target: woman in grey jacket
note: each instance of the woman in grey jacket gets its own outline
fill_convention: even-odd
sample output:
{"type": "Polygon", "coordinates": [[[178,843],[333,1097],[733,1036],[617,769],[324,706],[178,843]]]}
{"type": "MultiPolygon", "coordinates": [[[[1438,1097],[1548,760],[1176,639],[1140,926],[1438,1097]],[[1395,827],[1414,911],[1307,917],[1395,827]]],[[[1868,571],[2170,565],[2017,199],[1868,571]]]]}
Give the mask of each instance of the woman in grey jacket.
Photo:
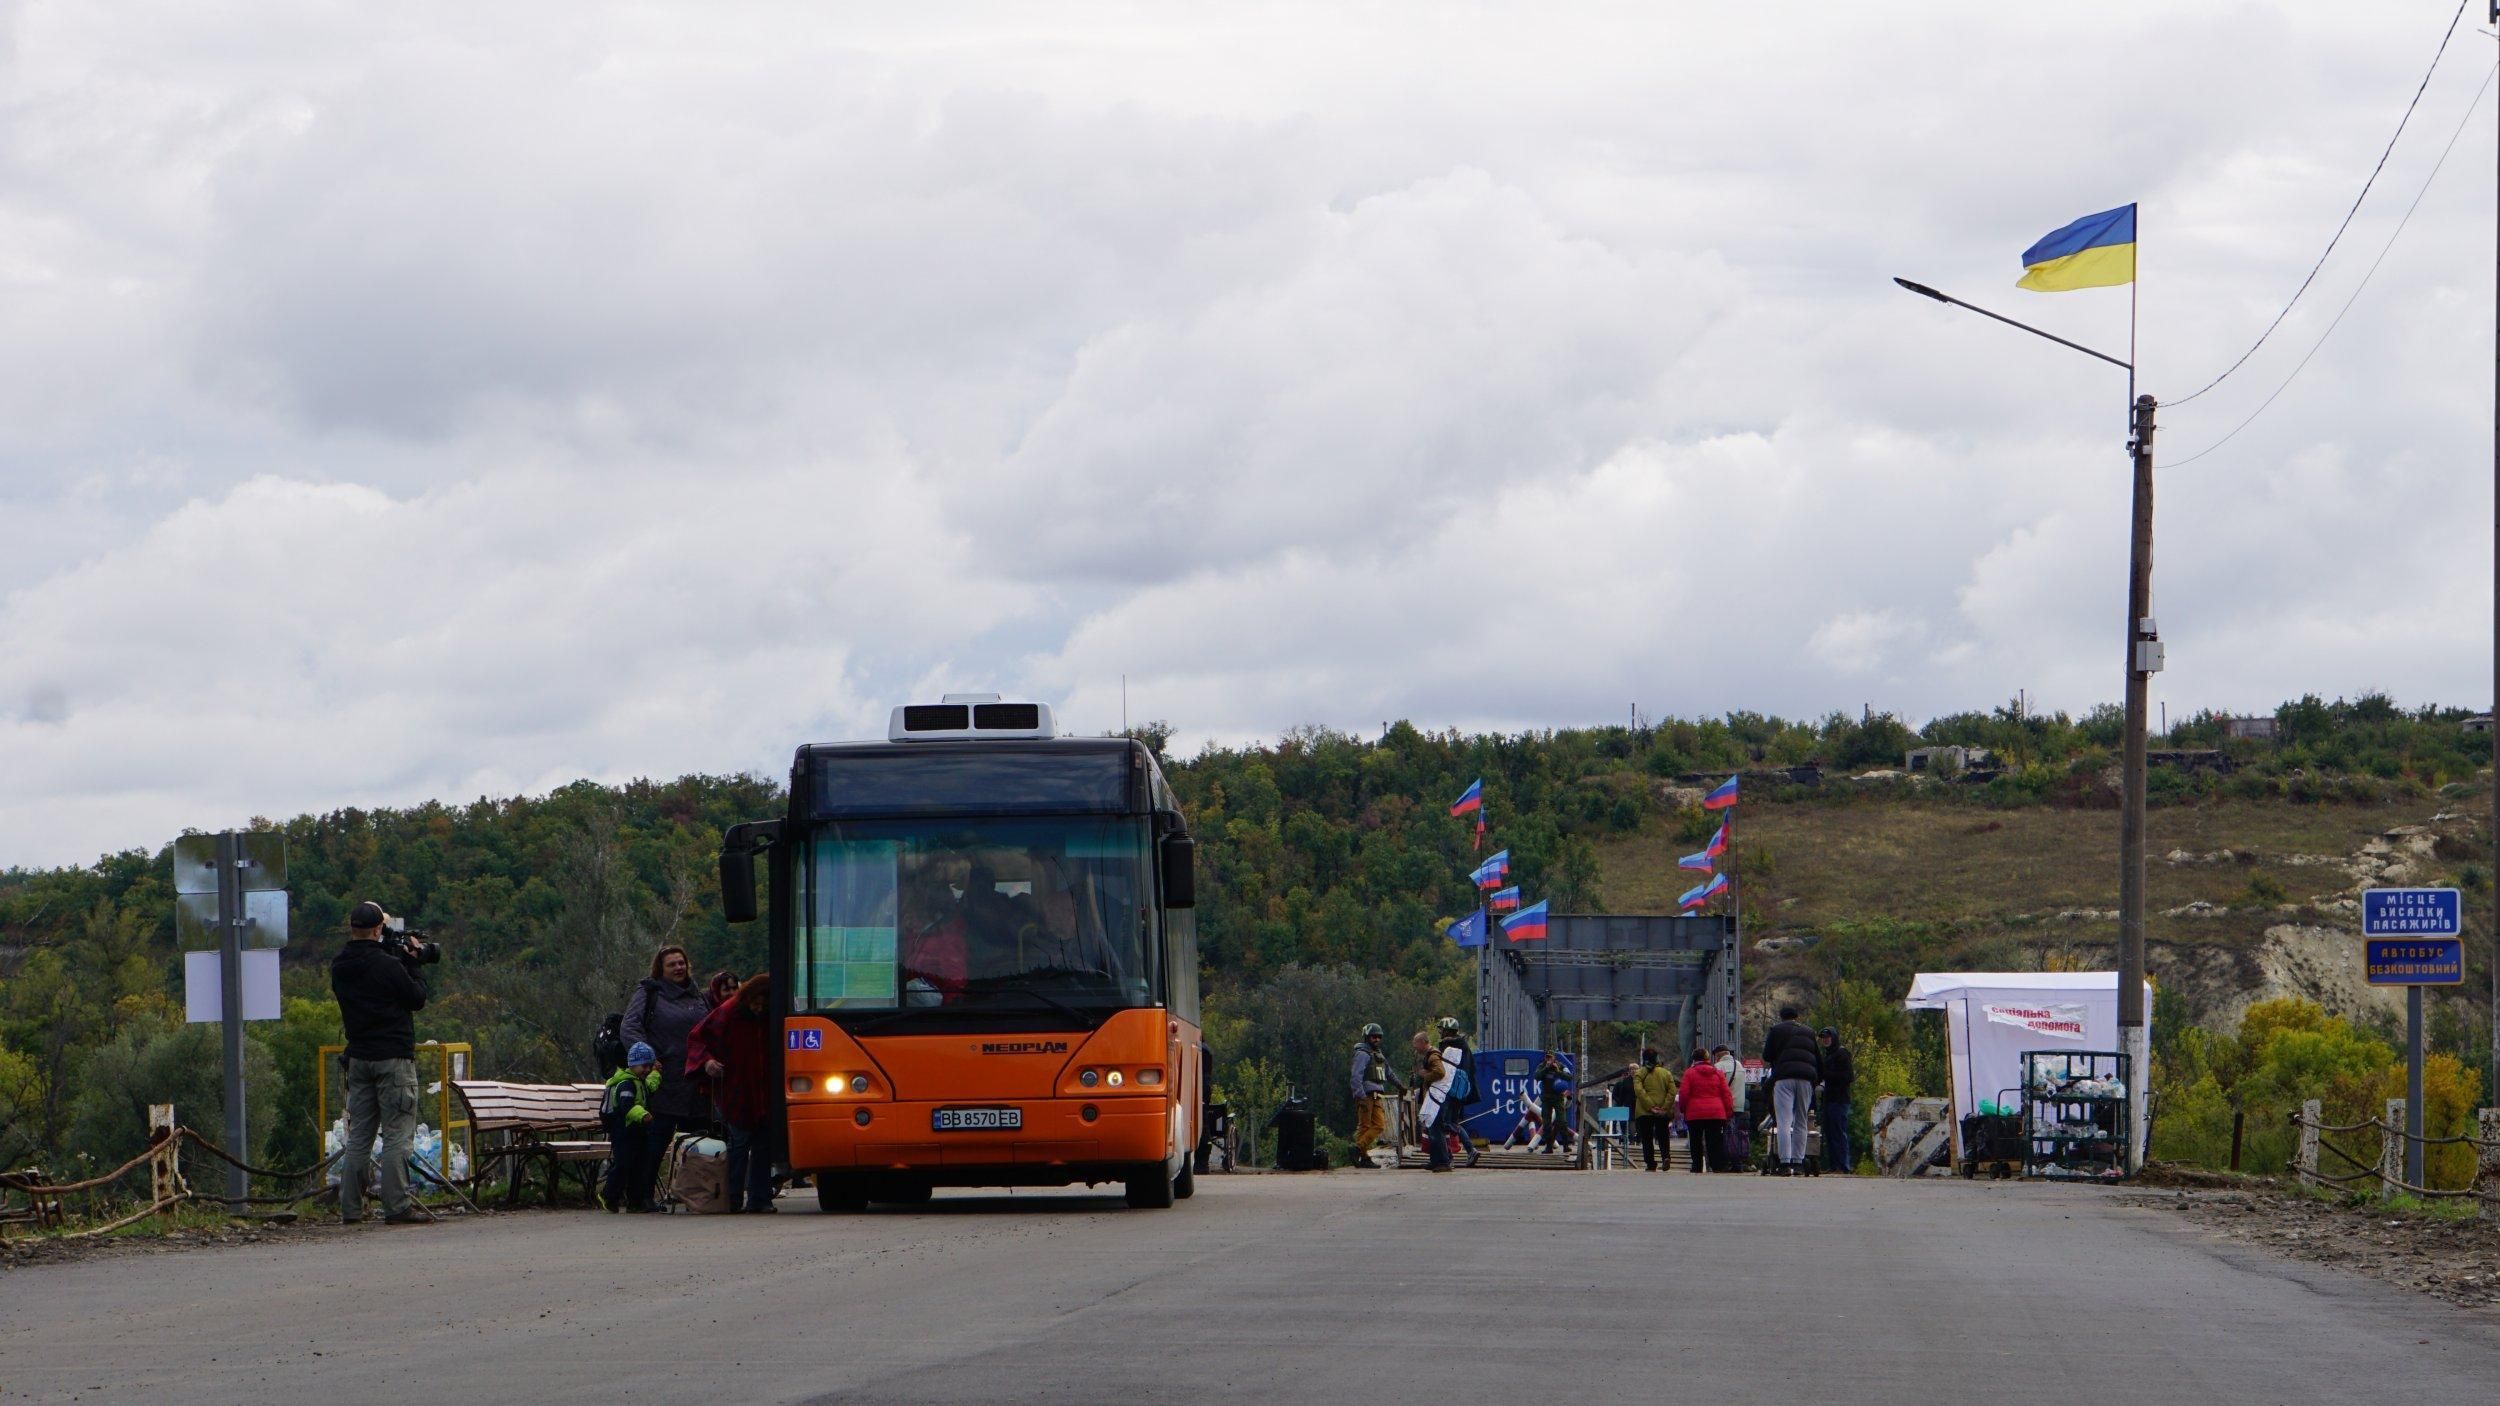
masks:
{"type": "Polygon", "coordinates": [[[626,1044],[647,1043],[654,1050],[663,1081],[648,1103],[652,1116],[640,1126],[649,1143],[635,1186],[627,1189],[631,1210],[649,1210],[658,1170],[677,1131],[711,1121],[712,1111],[706,1093],[684,1075],[688,1035],[711,1008],[706,995],[691,984],[691,964],[684,949],[673,945],[659,949],[653,957],[649,974],[628,997],[621,1030],[626,1044]]]}

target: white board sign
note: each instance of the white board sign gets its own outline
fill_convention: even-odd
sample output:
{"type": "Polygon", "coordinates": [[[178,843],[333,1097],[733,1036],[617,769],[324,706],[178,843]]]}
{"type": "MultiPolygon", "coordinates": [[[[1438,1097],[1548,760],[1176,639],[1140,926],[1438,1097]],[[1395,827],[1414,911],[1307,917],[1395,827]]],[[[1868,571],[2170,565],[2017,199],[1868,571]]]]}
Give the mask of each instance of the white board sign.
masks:
{"type": "MultiPolygon", "coordinates": [[[[278,951],[262,949],[241,951],[243,1020],[279,1020],[281,1011],[278,951]]],[[[214,1023],[222,1021],[221,953],[214,951],[185,952],[186,1020],[190,1023],[214,1023]]]]}

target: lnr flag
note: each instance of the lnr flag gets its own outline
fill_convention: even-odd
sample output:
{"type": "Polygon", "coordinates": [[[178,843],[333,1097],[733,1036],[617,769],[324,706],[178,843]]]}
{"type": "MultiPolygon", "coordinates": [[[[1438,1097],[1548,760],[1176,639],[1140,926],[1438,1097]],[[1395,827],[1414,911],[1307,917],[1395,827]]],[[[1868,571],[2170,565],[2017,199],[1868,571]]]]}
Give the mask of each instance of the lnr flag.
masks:
{"type": "Polygon", "coordinates": [[[1450,815],[1456,817],[1480,810],[1482,805],[1481,782],[1480,778],[1471,783],[1457,800],[1450,806],[1450,815]]]}
{"type": "Polygon", "coordinates": [[[1503,850],[1489,857],[1471,873],[1471,878],[1479,889],[1490,890],[1501,886],[1508,875],[1509,851],[1503,850]]]}
{"type": "Polygon", "coordinates": [[[1681,910],[1700,906],[1729,887],[1726,874],[1717,874],[1705,883],[1689,890],[1679,897],[1678,905],[1681,910]]]}
{"type": "Polygon", "coordinates": [[[1515,941],[1544,940],[1548,934],[1547,916],[1548,900],[1538,902],[1503,920],[1502,926],[1505,937],[1515,941]]]}
{"type": "Polygon", "coordinates": [[[1522,898],[1519,887],[1514,885],[1493,891],[1488,898],[1488,905],[1491,911],[1498,913],[1506,913],[1519,908],[1522,898]]]}

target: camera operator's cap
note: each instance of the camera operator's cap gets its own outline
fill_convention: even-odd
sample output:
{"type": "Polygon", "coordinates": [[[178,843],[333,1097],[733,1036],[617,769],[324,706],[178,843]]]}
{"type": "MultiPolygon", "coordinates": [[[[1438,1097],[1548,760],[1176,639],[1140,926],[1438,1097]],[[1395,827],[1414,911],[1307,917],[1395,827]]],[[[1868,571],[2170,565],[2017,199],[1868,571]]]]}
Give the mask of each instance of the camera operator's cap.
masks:
{"type": "Polygon", "coordinates": [[[368,900],[359,903],[349,914],[350,927],[361,930],[377,928],[383,925],[387,916],[379,904],[368,900]]]}

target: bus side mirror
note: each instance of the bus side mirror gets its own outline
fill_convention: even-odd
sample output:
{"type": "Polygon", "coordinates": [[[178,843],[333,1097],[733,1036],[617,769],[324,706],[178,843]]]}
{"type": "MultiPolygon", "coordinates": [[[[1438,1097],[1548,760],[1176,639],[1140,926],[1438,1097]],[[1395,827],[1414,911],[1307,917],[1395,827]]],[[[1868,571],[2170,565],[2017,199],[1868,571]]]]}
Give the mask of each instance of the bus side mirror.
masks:
{"type": "Polygon", "coordinates": [[[750,849],[740,847],[722,851],[719,861],[723,917],[728,923],[752,922],[757,916],[754,857],[750,849]]]}
{"type": "Polygon", "coordinates": [[[723,916],[726,921],[736,924],[751,921],[758,916],[755,888],[755,854],[777,842],[782,826],[777,820],[734,824],[725,834],[719,864],[723,916]]]}
{"type": "Polygon", "coordinates": [[[1195,844],[1192,838],[1183,833],[1163,837],[1159,848],[1164,905],[1168,908],[1193,908],[1195,901],[1195,844]]]}

